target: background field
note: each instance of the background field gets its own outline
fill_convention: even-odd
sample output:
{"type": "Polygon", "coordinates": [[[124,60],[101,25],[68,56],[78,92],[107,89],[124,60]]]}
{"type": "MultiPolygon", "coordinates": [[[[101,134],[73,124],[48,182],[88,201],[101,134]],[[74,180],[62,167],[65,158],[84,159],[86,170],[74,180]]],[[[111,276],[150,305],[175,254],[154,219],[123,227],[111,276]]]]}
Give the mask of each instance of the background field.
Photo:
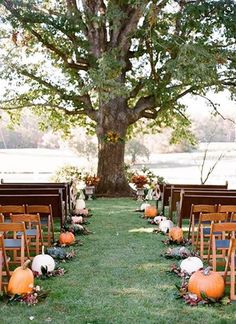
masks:
{"type": "MultiPolygon", "coordinates": [[[[24,181],[28,182],[39,181],[48,181],[55,170],[62,165],[69,164],[78,166],[82,169],[92,170],[96,169],[97,162],[95,158],[89,161],[85,158],[77,155],[71,150],[47,149],[2,149],[0,152],[0,177],[7,181],[24,181]]],[[[177,182],[190,183],[200,183],[200,166],[203,160],[203,156],[206,145],[201,144],[198,150],[190,153],[151,154],[149,160],[145,159],[139,159],[133,168],[141,168],[144,164],[158,175],[163,176],[168,182],[179,183],[177,182]]],[[[224,183],[227,179],[230,188],[236,188],[236,143],[212,143],[209,147],[204,172],[206,174],[210,168],[222,153],[225,155],[217,165],[213,173],[211,174],[207,183],[224,183]]]]}

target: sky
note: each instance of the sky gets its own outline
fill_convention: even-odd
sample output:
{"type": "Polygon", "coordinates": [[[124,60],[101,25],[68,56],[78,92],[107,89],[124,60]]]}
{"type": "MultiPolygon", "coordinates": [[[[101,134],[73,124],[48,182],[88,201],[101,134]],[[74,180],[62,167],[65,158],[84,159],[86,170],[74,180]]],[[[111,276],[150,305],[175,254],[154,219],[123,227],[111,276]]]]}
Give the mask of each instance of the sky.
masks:
{"type": "MultiPolygon", "coordinates": [[[[232,118],[236,121],[236,102],[231,100],[230,97],[230,93],[226,91],[216,94],[212,92],[209,92],[207,96],[215,103],[217,103],[220,105],[216,107],[222,115],[225,117],[232,118]]],[[[193,118],[197,118],[199,115],[204,116],[210,115],[213,109],[209,104],[207,100],[197,96],[193,97],[194,96],[187,95],[183,100],[183,101],[188,107],[187,111],[193,118]]]]}

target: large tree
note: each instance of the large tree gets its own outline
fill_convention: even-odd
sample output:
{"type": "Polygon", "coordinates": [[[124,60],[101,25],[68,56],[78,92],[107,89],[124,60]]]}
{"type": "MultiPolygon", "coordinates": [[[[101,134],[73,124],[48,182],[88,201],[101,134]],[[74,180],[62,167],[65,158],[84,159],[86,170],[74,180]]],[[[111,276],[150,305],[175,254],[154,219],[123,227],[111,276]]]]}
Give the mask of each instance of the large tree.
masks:
{"type": "Polygon", "coordinates": [[[156,1],[134,0],[0,0],[1,22],[2,65],[1,74],[10,81],[1,107],[10,111],[12,118],[16,118],[17,109],[30,106],[38,115],[44,115],[44,125],[67,131],[71,125],[82,125],[95,132],[98,138],[98,167],[97,172],[101,179],[98,191],[104,194],[123,194],[130,191],[124,173],[124,158],[125,140],[133,131],[153,129],[157,131],[166,126],[173,128],[175,137],[188,136],[187,128],[190,123],[185,113],[185,107],[180,100],[188,94],[204,96],[210,88],[217,92],[227,88],[233,91],[235,84],[235,0],[207,0],[162,0],[156,1]]]}

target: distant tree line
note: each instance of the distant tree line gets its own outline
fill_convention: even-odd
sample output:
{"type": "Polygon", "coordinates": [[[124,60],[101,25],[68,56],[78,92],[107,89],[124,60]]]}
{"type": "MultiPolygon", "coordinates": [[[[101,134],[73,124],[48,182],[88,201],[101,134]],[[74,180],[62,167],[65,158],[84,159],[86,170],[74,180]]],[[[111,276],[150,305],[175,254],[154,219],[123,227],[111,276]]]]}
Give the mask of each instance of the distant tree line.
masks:
{"type": "MultiPolygon", "coordinates": [[[[71,136],[67,138],[66,142],[61,137],[59,133],[55,133],[51,131],[47,131],[47,132],[40,130],[40,121],[33,115],[26,112],[21,119],[20,123],[9,128],[9,121],[3,118],[0,122],[0,149],[27,148],[37,148],[41,147],[48,148],[58,148],[65,143],[77,152],[86,156],[86,152],[90,152],[93,156],[96,155],[96,141],[92,140],[92,136],[86,136],[85,132],[72,131],[71,136]]],[[[220,117],[210,117],[201,118],[201,120],[193,120],[192,125],[192,131],[196,138],[196,146],[192,145],[185,140],[176,145],[173,145],[169,151],[182,152],[190,151],[198,146],[197,144],[201,142],[236,142],[236,126],[228,120],[224,120],[220,117]]],[[[146,142],[142,140],[142,136],[127,142],[126,154],[130,155],[133,162],[136,161],[137,156],[142,156],[148,159],[151,151],[155,151],[151,145],[151,141],[146,142]]],[[[168,151],[167,148],[171,146],[168,144],[169,139],[168,130],[166,131],[165,142],[161,136],[155,135],[155,145],[163,146],[163,151],[168,151]]]]}

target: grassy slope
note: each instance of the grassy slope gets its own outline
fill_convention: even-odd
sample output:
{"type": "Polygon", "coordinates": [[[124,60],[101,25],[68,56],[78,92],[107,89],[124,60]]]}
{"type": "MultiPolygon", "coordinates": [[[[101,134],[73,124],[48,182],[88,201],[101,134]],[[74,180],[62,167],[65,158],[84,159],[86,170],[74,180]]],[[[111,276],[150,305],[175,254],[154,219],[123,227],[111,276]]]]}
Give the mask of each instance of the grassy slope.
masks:
{"type": "Polygon", "coordinates": [[[150,227],[147,222],[140,218],[140,214],[132,212],[137,206],[137,202],[126,199],[100,199],[89,203],[94,215],[91,219],[89,227],[95,233],[81,238],[85,245],[79,247],[76,259],[61,266],[69,271],[64,277],[51,279],[46,281],[38,281],[41,286],[51,289],[51,293],[45,301],[34,307],[29,307],[22,305],[9,306],[4,304],[0,304],[0,315],[1,323],[97,323],[197,323],[202,320],[206,323],[231,323],[236,322],[236,304],[220,308],[214,307],[200,307],[192,308],[186,305],[180,300],[176,300],[173,295],[175,291],[174,283],[179,283],[179,279],[173,275],[168,275],[166,271],[172,262],[159,256],[164,247],[161,241],[164,237],[158,234],[136,233],[129,233],[128,230],[145,226],[150,227]],[[30,321],[29,316],[34,316],[34,320],[30,321]]]}

